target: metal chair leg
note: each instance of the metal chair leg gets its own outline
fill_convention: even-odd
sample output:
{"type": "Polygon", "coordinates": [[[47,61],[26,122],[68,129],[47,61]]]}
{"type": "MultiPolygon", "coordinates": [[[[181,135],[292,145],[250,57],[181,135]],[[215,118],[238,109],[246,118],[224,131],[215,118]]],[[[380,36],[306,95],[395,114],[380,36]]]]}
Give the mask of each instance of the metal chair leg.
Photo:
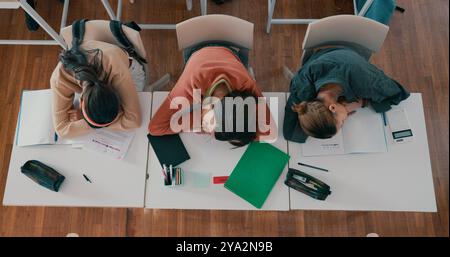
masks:
{"type": "Polygon", "coordinates": [[[28,13],[51,37],[60,45],[65,49],[67,49],[67,45],[66,44],[62,38],[42,17],[28,4],[26,0],[19,0],[21,6],[24,11],[28,13]]]}
{"type": "Polygon", "coordinates": [[[291,80],[293,79],[295,75],[294,74],[287,66],[283,66],[283,74],[286,79],[290,81],[291,80]]]}
{"type": "Polygon", "coordinates": [[[250,67],[249,66],[248,71],[252,78],[256,80],[255,74],[253,69],[254,68],[250,67]]]}
{"type": "Polygon", "coordinates": [[[273,15],[276,3],[276,0],[268,0],[268,19],[266,29],[266,33],[270,33],[272,23],[273,15]]]}
{"type": "Polygon", "coordinates": [[[201,15],[207,15],[207,0],[200,0],[201,10],[201,15]]]}
{"type": "Polygon", "coordinates": [[[186,2],[187,10],[191,11],[193,7],[193,5],[192,0],[186,0],[186,2]]]}

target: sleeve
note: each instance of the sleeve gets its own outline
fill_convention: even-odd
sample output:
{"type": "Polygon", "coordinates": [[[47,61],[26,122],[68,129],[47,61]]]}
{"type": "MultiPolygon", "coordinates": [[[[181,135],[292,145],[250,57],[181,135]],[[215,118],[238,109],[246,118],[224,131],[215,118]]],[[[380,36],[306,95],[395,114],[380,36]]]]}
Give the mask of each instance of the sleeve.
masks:
{"type": "Polygon", "coordinates": [[[304,132],[300,126],[300,125],[297,113],[294,112],[291,107],[295,103],[294,96],[295,95],[290,95],[288,99],[287,104],[285,108],[285,115],[283,123],[283,135],[285,139],[291,141],[300,143],[304,143],[308,137],[304,132]]]}
{"type": "Polygon", "coordinates": [[[52,101],[53,122],[56,133],[62,138],[68,138],[80,136],[88,133],[91,129],[88,125],[83,119],[73,122],[72,123],[69,119],[68,111],[73,108],[73,101],[75,92],[65,83],[71,83],[71,82],[62,78],[61,77],[62,69],[60,65],[58,65],[55,70],[50,80],[51,87],[53,100],[52,101]]]}
{"type": "Polygon", "coordinates": [[[110,70],[116,72],[111,72],[109,80],[111,84],[117,91],[119,95],[121,102],[122,112],[119,114],[120,116],[117,121],[110,125],[108,128],[115,130],[127,130],[136,128],[140,127],[142,119],[141,118],[141,113],[138,95],[128,67],[128,58],[124,52],[120,48],[118,51],[122,55],[119,61],[114,62],[111,60],[107,66],[110,70]],[[127,63],[123,62],[123,60],[127,60],[127,63]],[[114,68],[111,66],[114,65],[114,68]]]}
{"type": "Polygon", "coordinates": [[[171,109],[170,108],[170,103],[171,99],[169,95],[161,105],[158,110],[152,118],[151,118],[148,129],[150,134],[154,136],[159,136],[172,134],[176,134],[175,132],[171,130],[170,125],[170,120],[171,116],[175,113],[175,110],[171,109]]]}
{"type": "MultiPolygon", "coordinates": [[[[268,130],[264,132],[261,131],[259,126],[258,125],[262,122],[258,120],[257,125],[257,133],[256,137],[258,141],[264,140],[265,141],[275,141],[278,135],[278,129],[276,125],[277,124],[273,118],[272,113],[271,115],[270,109],[266,102],[267,101],[259,102],[258,100],[257,111],[257,112],[261,111],[261,110],[266,112],[265,119],[263,126],[269,126],[268,130]]],[[[250,81],[249,79],[250,89],[251,91],[256,97],[261,98],[259,97],[264,97],[262,93],[262,92],[253,79],[251,79],[250,81]]]]}
{"type": "Polygon", "coordinates": [[[410,96],[410,93],[406,90],[405,90],[403,86],[396,81],[389,78],[383,73],[382,75],[383,79],[373,86],[372,95],[370,99],[371,104],[375,111],[379,113],[384,112],[390,110],[392,105],[396,105],[410,96]]]}
{"type": "MultiPolygon", "coordinates": [[[[150,134],[154,136],[159,136],[173,134],[177,134],[178,132],[173,131],[170,125],[171,120],[173,115],[181,110],[180,105],[178,108],[172,109],[170,107],[171,102],[174,98],[179,97],[184,97],[189,100],[189,104],[192,104],[192,98],[187,90],[194,88],[191,84],[196,82],[185,79],[182,75],[172,90],[151,119],[148,128],[150,134]]],[[[182,128],[182,130],[188,130],[191,126],[187,126],[182,128]]]]}
{"type": "Polygon", "coordinates": [[[314,78],[309,68],[302,68],[296,76],[292,80],[290,86],[290,93],[285,109],[285,115],[283,123],[283,135],[285,139],[291,141],[300,143],[304,143],[306,141],[307,135],[302,129],[299,122],[298,115],[292,110],[292,106],[301,102],[304,101],[313,99],[315,97],[315,93],[314,78]]]}

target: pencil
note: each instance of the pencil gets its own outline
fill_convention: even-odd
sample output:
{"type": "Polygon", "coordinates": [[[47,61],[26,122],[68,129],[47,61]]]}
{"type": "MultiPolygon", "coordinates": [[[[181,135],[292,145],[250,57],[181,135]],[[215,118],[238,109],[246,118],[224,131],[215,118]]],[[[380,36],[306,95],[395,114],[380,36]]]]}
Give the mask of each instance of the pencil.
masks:
{"type": "Polygon", "coordinates": [[[328,172],[329,170],[322,168],[321,168],[314,166],[298,162],[299,165],[315,169],[328,172]]]}
{"type": "Polygon", "coordinates": [[[84,179],[90,183],[92,183],[90,179],[84,174],[83,173],[83,177],[86,178],[84,179]]]}

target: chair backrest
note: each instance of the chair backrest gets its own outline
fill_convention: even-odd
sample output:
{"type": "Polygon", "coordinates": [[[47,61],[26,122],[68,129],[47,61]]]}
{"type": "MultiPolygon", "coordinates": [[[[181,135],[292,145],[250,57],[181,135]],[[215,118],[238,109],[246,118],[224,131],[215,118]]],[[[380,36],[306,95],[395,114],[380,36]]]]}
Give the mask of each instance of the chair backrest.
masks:
{"type": "Polygon", "coordinates": [[[228,42],[243,48],[249,49],[253,49],[253,40],[254,24],[233,16],[216,14],[212,15],[207,15],[195,17],[180,23],[176,24],[176,30],[178,42],[178,46],[180,50],[188,48],[203,42],[219,41],[224,42],[228,42]]]}
{"type": "Polygon", "coordinates": [[[318,20],[309,24],[302,47],[304,51],[318,47],[331,44],[339,44],[346,43],[352,45],[357,45],[365,48],[371,52],[371,53],[378,52],[381,48],[389,30],[389,27],[385,25],[368,18],[352,15],[337,15],[318,20]]]}
{"type": "MultiPolygon", "coordinates": [[[[89,40],[93,40],[105,42],[112,44],[118,45],[116,40],[110,29],[109,25],[109,21],[105,20],[89,20],[85,26],[85,32],[83,41],[89,40]]],[[[124,25],[122,25],[123,32],[124,32],[128,39],[133,45],[140,56],[146,59],[146,52],[141,38],[139,32],[135,30],[124,25]]],[[[67,26],[61,30],[61,35],[66,42],[70,49],[72,45],[72,26],[67,26]]]]}

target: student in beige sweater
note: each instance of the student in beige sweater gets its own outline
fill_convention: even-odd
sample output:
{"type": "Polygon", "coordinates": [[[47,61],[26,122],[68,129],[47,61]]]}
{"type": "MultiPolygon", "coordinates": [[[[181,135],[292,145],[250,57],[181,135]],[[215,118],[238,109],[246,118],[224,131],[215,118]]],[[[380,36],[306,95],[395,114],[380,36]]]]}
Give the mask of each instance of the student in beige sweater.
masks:
{"type": "Polygon", "coordinates": [[[79,136],[87,133],[93,129],[106,127],[113,130],[126,130],[139,127],[141,123],[141,117],[139,101],[129,68],[130,60],[127,53],[116,45],[98,41],[87,41],[79,46],[63,52],[60,56],[60,60],[51,77],[51,86],[53,94],[53,121],[56,132],[60,137],[67,138],[79,136]],[[81,94],[79,109],[75,107],[73,103],[75,93],[81,94]]]}

